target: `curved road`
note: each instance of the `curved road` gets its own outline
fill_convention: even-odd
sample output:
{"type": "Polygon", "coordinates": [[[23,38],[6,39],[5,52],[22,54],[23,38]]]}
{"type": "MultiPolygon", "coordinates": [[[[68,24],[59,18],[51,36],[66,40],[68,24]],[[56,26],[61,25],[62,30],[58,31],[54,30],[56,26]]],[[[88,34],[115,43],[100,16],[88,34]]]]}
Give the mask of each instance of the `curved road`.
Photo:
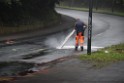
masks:
{"type": "MultiPolygon", "coordinates": [[[[103,14],[93,13],[93,26],[92,31],[93,29],[92,34],[93,34],[92,39],[92,46],[97,46],[104,47],[116,44],[123,43],[124,43],[124,17],[115,16],[103,14]]],[[[63,9],[57,9],[57,12],[65,15],[70,16],[74,18],[79,18],[83,21],[88,24],[87,21],[88,23],[88,12],[77,11],[73,10],[63,9]]]]}

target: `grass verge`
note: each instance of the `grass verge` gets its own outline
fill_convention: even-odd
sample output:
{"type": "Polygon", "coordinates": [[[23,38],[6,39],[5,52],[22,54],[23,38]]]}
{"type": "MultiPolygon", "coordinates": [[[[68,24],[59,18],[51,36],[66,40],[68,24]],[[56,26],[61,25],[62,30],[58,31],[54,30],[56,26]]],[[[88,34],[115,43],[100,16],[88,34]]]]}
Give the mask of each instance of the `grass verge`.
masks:
{"type": "Polygon", "coordinates": [[[94,52],[90,55],[85,54],[80,56],[80,59],[83,60],[87,60],[93,62],[93,66],[96,67],[98,67],[99,68],[114,62],[120,61],[124,61],[124,43],[122,44],[116,45],[110,46],[112,47],[107,47],[103,49],[101,49],[96,52],[94,52]]]}

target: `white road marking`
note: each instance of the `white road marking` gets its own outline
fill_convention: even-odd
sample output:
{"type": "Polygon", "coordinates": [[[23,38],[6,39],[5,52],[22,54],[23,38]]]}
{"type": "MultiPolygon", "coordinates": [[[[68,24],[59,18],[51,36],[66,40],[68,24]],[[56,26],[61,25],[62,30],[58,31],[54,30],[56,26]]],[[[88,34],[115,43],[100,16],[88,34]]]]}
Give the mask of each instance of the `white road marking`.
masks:
{"type": "MultiPolygon", "coordinates": [[[[74,46],[63,46],[63,48],[60,48],[63,49],[74,49],[76,47],[74,46]]],[[[91,49],[100,49],[105,47],[92,46],[91,45],[91,49]]],[[[87,46],[84,46],[84,49],[87,49],[87,46]]],[[[58,47],[55,49],[61,49],[58,47]]]]}

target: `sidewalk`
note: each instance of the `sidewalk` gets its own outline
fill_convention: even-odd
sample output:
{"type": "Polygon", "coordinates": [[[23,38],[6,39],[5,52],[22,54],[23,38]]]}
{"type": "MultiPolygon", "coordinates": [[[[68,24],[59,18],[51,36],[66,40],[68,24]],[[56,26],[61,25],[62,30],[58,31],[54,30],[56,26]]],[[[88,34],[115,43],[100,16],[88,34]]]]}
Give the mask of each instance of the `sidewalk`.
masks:
{"type": "Polygon", "coordinates": [[[16,79],[15,81],[9,83],[124,83],[124,74],[123,76],[124,72],[124,62],[117,62],[101,68],[95,68],[95,67],[92,62],[87,61],[83,61],[78,58],[78,56],[74,56],[76,57],[73,57],[61,59],[59,61],[55,62],[49,64],[50,67],[47,67],[46,65],[46,69],[42,70],[39,72],[32,74],[29,75],[25,77],[16,79]]]}
{"type": "Polygon", "coordinates": [[[73,28],[73,27],[75,20],[73,18],[66,16],[62,15],[62,19],[59,24],[58,24],[54,26],[43,29],[36,31],[32,32],[28,32],[16,34],[8,35],[4,36],[0,36],[0,42],[2,42],[8,39],[15,40],[23,39],[37,36],[50,34],[53,33],[57,32],[71,28],[73,28]]]}

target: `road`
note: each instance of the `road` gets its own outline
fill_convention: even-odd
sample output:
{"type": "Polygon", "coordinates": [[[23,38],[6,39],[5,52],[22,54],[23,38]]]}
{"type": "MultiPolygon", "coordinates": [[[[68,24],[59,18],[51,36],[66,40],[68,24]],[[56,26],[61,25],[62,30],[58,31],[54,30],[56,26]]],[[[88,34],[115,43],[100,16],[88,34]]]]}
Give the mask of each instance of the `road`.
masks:
{"type": "MultiPolygon", "coordinates": [[[[30,39],[23,40],[23,43],[22,43],[15,45],[9,46],[0,48],[0,57],[1,55],[0,61],[22,61],[27,62],[42,63],[51,61],[55,59],[60,58],[64,56],[72,55],[74,53],[73,49],[65,50],[57,50],[56,47],[60,45],[69,32],[73,29],[73,27],[69,30],[64,31],[54,34],[45,36],[35,37],[34,37],[30,39]],[[24,59],[24,58],[28,58],[24,55],[30,56],[27,54],[35,53],[40,51],[41,55],[36,56],[33,58],[24,59]],[[45,50],[46,49],[48,50],[45,50]]],[[[110,15],[102,14],[93,13],[93,30],[92,43],[92,47],[105,47],[116,44],[123,43],[124,41],[124,27],[123,29],[124,23],[124,17],[114,16],[110,15]]],[[[79,18],[86,23],[88,22],[88,12],[77,11],[73,10],[61,9],[56,9],[58,13],[59,13],[75,18],[79,18]]],[[[66,46],[74,46],[74,36],[67,42],[66,46]]],[[[85,51],[86,49],[87,42],[87,38],[86,36],[85,38],[85,51]]],[[[87,30],[85,34],[87,36],[87,30]]],[[[57,28],[59,28],[58,26],[57,28]]]]}
{"type": "MultiPolygon", "coordinates": [[[[93,30],[92,35],[93,33],[92,40],[92,46],[99,46],[104,47],[116,44],[123,43],[124,41],[124,27],[123,29],[124,25],[124,17],[115,16],[103,14],[93,13],[93,30]]],[[[58,12],[62,14],[70,16],[74,18],[79,18],[83,21],[88,24],[87,21],[88,23],[88,12],[85,12],[72,10],[58,9],[58,12]]]]}

